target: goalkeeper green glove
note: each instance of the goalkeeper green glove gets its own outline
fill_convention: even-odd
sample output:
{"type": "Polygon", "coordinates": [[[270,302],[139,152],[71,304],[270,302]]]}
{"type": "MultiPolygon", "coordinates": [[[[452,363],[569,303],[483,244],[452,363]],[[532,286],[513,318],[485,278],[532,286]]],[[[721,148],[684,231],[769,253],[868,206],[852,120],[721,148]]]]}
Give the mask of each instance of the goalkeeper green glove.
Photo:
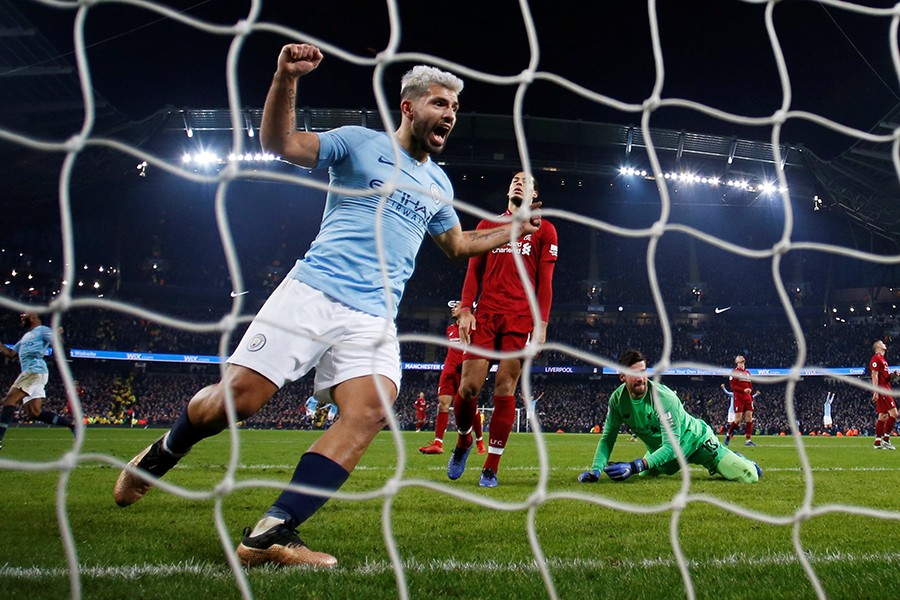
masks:
{"type": "Polygon", "coordinates": [[[603,470],[609,477],[615,481],[623,481],[635,474],[643,471],[648,467],[643,457],[630,462],[617,462],[608,464],[603,470]]]}

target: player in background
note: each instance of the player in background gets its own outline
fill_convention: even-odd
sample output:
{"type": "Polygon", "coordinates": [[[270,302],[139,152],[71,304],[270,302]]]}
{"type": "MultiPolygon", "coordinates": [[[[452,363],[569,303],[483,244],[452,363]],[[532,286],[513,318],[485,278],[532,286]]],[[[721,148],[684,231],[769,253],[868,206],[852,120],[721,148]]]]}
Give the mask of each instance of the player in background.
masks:
{"type": "Polygon", "coordinates": [[[724,445],[729,445],[733,432],[743,419],[745,423],[745,446],[757,446],[752,440],[753,426],[753,400],[752,385],[749,372],[745,366],[745,357],[739,354],[735,358],[735,367],[728,379],[733,394],[734,412],[734,419],[729,426],[724,439],[724,445]]]}
{"type": "Polygon", "coordinates": [[[718,474],[729,480],[750,483],[757,482],[762,472],[757,464],[721,444],[712,428],[704,421],[689,414],[674,391],[664,385],[648,380],[646,373],[647,366],[645,357],[638,350],[627,350],[619,358],[619,364],[638,372],[634,374],[619,373],[619,378],[622,383],[610,396],[607,416],[590,471],[579,474],[578,480],[583,483],[593,483],[599,481],[602,472],[615,481],[623,481],[636,474],[643,476],[672,475],[681,469],[673,447],[677,444],[688,463],[704,466],[712,476],[718,474]],[[623,423],[643,442],[647,450],[645,455],[630,462],[608,462],[623,423]],[[659,415],[665,415],[672,430],[672,439],[667,435],[659,415]],[[653,398],[655,392],[662,411],[657,411],[653,398]]]}
{"type": "MultiPolygon", "coordinates": [[[[459,321],[460,338],[466,348],[459,390],[454,399],[454,410],[458,431],[458,441],[448,463],[447,474],[449,479],[456,480],[463,474],[470,449],[473,445],[472,428],[476,415],[478,398],[489,371],[490,361],[477,353],[479,348],[501,351],[523,350],[533,337],[535,343],[544,344],[552,301],[552,280],[558,252],[557,232],[552,224],[544,220],[538,232],[523,234],[512,248],[508,243],[486,254],[470,258],[461,298],[459,321]],[[534,322],[520,275],[515,264],[514,254],[518,254],[523,261],[528,282],[537,297],[540,322],[534,322]]],[[[522,367],[521,358],[500,359],[495,375],[493,405],[494,409],[489,428],[488,454],[482,469],[479,486],[492,488],[498,485],[497,472],[515,417],[515,393],[522,367]]],[[[507,194],[507,210],[502,216],[509,217],[538,197],[537,182],[521,171],[512,177],[507,194]]],[[[482,219],[476,230],[495,227],[496,223],[482,219]]]]}
{"type": "Polygon", "coordinates": [[[831,391],[827,391],[823,409],[823,426],[825,429],[829,429],[833,426],[832,411],[831,413],[832,404],[835,398],[835,392],[831,391]]]}
{"type": "MultiPolygon", "coordinates": [[[[435,424],[435,435],[432,443],[418,449],[424,454],[443,454],[443,438],[449,422],[449,411],[459,387],[463,358],[458,326],[459,300],[450,300],[447,305],[451,310],[452,321],[446,329],[446,336],[451,345],[448,347],[438,384],[438,409],[435,424]]],[[[473,433],[479,454],[485,454],[486,452],[482,435],[483,414],[479,414],[473,421],[473,433]]]]}
{"type": "MultiPolygon", "coordinates": [[[[874,391],[871,399],[875,404],[878,415],[875,425],[875,434],[874,449],[879,450],[896,450],[890,439],[898,415],[898,411],[895,399],[891,396],[874,391]]],[[[876,340],[872,347],[874,353],[869,363],[870,369],[871,383],[878,388],[890,391],[891,387],[889,368],[885,357],[887,346],[882,340],[876,340]]]]}
{"type": "Polygon", "coordinates": [[[530,415],[538,415],[537,408],[537,404],[544,396],[545,392],[541,391],[537,397],[533,397],[530,401],[522,394],[519,395],[526,409],[526,415],[525,428],[526,432],[531,432],[530,415]]]}
{"type": "Polygon", "coordinates": [[[305,403],[305,411],[307,419],[310,425],[310,429],[313,429],[315,426],[315,420],[318,404],[319,403],[315,396],[310,396],[305,403]]]}
{"type": "MultiPolygon", "coordinates": [[[[19,405],[23,405],[28,416],[32,419],[52,425],[67,427],[75,434],[75,427],[70,419],[42,408],[46,396],[45,387],[49,378],[49,371],[44,357],[52,342],[53,331],[47,326],[43,325],[37,313],[22,313],[20,317],[21,323],[28,330],[12,348],[0,343],[0,354],[9,359],[19,358],[21,372],[9,389],[0,409],[0,449],[4,438],[19,405]]],[[[62,327],[58,333],[62,335],[62,327]]]]}
{"type": "Polygon", "coordinates": [[[427,403],[424,392],[419,392],[417,397],[413,404],[414,404],[416,423],[416,433],[420,432],[423,426],[425,425],[427,417],[426,412],[426,407],[427,403]]]}
{"type": "MultiPolygon", "coordinates": [[[[726,421],[721,431],[727,431],[729,427],[733,422],[737,427],[735,416],[734,393],[723,384],[719,386],[729,400],[729,405],[727,413],[726,421]]],[[[760,394],[760,391],[755,391],[752,396],[754,403],[760,394]]]]}
{"type": "Polygon", "coordinates": [[[322,408],[327,408],[327,412],[324,419],[324,428],[327,429],[331,427],[339,416],[339,410],[337,404],[333,403],[329,403],[322,408]]]}
{"type": "Polygon", "coordinates": [[[343,485],[376,435],[385,427],[389,407],[397,398],[402,370],[395,321],[403,290],[414,269],[416,255],[427,232],[450,259],[473,256],[508,242],[513,231],[537,232],[541,215],[533,211],[527,221],[508,222],[490,230],[463,232],[450,200],[455,197],[451,183],[433,157],[441,152],[455,124],[463,82],[455,75],[422,65],[414,67],[401,80],[399,128],[394,132],[380,132],[353,125],[319,133],[296,130],[298,80],[317,68],[324,55],[310,44],[288,44],[281,49],[263,110],[260,137],[264,149],[306,168],[329,168],[329,189],[319,232],[306,253],[266,301],[229,360],[221,381],[196,393],[170,431],[133,458],[116,482],[113,499],[122,507],[140,500],[153,486],[152,477],[162,477],[199,441],[219,433],[229,425],[227,406],[232,401],[238,422],[262,409],[278,389],[315,369],[314,396],[338,404],[341,416],[300,458],[289,484],[319,491],[315,494],[285,489],[254,527],[246,528],[236,553],[243,565],[263,564],[336,566],[336,557],[308,549],[296,530],[343,485]]]}

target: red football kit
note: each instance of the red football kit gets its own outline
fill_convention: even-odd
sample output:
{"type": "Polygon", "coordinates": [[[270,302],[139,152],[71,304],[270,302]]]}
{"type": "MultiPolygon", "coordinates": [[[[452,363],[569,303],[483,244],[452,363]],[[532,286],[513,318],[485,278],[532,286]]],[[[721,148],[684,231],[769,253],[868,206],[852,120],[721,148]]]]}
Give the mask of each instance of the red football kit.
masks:
{"type": "Polygon", "coordinates": [[[731,389],[734,394],[734,413],[753,412],[752,385],[750,379],[750,374],[748,370],[744,369],[735,368],[729,377],[729,381],[731,389]]]}
{"type": "Polygon", "coordinates": [[[424,420],[426,415],[426,402],[425,398],[421,397],[417,397],[414,403],[416,418],[424,420]]]}
{"type": "MultiPolygon", "coordinates": [[[[878,387],[889,390],[891,389],[889,368],[886,359],[882,354],[875,353],[870,361],[870,366],[871,372],[877,374],[877,383],[878,387]]],[[[878,413],[887,413],[892,409],[896,407],[896,400],[891,396],[878,394],[876,402],[876,409],[878,413]]]]}
{"type": "MultiPolygon", "coordinates": [[[[476,299],[478,303],[475,311],[477,326],[472,333],[471,345],[479,347],[505,351],[523,350],[534,327],[527,299],[515,261],[513,248],[508,243],[485,254],[470,258],[461,298],[462,307],[472,307],[476,299]]],[[[558,253],[558,238],[555,225],[543,219],[537,232],[520,237],[516,242],[516,249],[523,261],[526,275],[536,295],[541,319],[548,323],[552,300],[552,279],[558,253]]],[[[476,229],[489,229],[499,226],[503,223],[482,220],[476,229]]],[[[475,358],[471,352],[467,352],[466,358],[475,358]]],[[[511,213],[507,210],[502,216],[510,217],[511,213]]]]}
{"type": "Polygon", "coordinates": [[[459,387],[461,374],[461,368],[464,353],[461,347],[458,324],[454,322],[447,327],[446,333],[448,340],[453,344],[448,349],[442,369],[438,386],[438,396],[451,396],[455,395],[459,387]]]}

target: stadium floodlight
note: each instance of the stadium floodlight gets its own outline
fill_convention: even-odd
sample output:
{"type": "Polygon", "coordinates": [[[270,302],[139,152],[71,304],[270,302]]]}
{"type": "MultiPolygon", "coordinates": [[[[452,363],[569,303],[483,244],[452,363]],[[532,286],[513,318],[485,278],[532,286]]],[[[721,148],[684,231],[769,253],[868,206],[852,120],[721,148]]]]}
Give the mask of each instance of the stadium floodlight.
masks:
{"type": "Polygon", "coordinates": [[[188,117],[186,111],[182,111],[182,116],[186,134],[188,138],[193,138],[193,131],[191,127],[188,122],[188,117]]]}
{"type": "Polygon", "coordinates": [[[247,131],[248,137],[253,138],[255,134],[254,130],[249,114],[245,113],[244,116],[245,124],[247,131]]]}

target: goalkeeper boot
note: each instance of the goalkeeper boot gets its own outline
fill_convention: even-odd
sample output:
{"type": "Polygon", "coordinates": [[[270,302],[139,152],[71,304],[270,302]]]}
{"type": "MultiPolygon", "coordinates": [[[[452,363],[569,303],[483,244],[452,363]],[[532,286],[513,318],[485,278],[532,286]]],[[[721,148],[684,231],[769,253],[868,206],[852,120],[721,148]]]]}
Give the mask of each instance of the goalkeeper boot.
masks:
{"type": "MultiPolygon", "coordinates": [[[[756,462],[749,459],[742,454],[738,452],[734,452],[735,455],[740,457],[745,460],[751,462],[755,468],[756,471],[759,479],[762,477],[763,472],[760,466],[756,462]]],[[[710,473],[711,475],[715,472],[711,471],[710,473]]]]}
{"type": "Polygon", "coordinates": [[[479,483],[480,487],[492,488],[496,488],[499,484],[496,475],[492,469],[488,468],[484,468],[482,471],[479,483]]]}
{"type": "MultiPolygon", "coordinates": [[[[157,478],[161,477],[177,464],[181,457],[173,455],[163,449],[164,435],[135,457],[127,465],[149,474],[157,478]]],[[[140,500],[153,486],[152,482],[133,470],[123,469],[118,478],[114,490],[114,500],[121,507],[126,507],[140,500]]]]}
{"type": "Polygon", "coordinates": [[[439,443],[435,442],[427,446],[420,447],[419,451],[424,454],[443,454],[443,445],[439,443]]]}
{"type": "Polygon", "coordinates": [[[250,527],[244,529],[242,539],[235,552],[244,566],[255,566],[265,564],[273,564],[291,566],[299,566],[304,565],[331,568],[337,566],[337,559],[331,555],[310,550],[299,536],[295,526],[291,523],[268,517],[261,521],[264,527],[269,519],[273,526],[254,536],[250,527]]]}
{"type": "Polygon", "coordinates": [[[450,480],[455,480],[459,479],[465,470],[467,459],[472,447],[470,443],[470,446],[466,448],[455,447],[451,454],[451,455],[447,468],[447,475],[450,480]]]}
{"type": "Polygon", "coordinates": [[[487,453],[483,439],[480,439],[476,441],[477,449],[477,451],[479,455],[483,455],[487,453]]]}

